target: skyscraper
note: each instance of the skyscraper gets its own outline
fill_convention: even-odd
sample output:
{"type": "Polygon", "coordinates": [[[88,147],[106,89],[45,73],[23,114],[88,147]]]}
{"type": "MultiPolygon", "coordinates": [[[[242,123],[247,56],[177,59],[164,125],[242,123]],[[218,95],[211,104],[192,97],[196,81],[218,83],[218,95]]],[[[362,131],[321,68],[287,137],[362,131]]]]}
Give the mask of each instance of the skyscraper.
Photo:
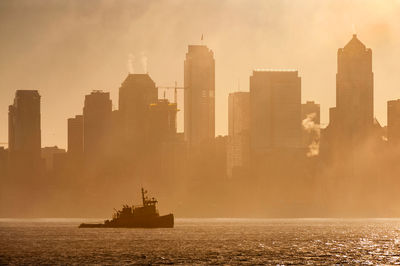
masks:
{"type": "Polygon", "coordinates": [[[84,133],[84,153],[87,160],[93,159],[103,154],[106,143],[109,128],[110,124],[110,120],[112,111],[112,103],[110,97],[110,93],[106,92],[98,91],[94,91],[90,94],[85,96],[85,101],[83,110],[84,128],[83,135],[84,133]]]}
{"type": "Polygon", "coordinates": [[[237,92],[229,94],[228,103],[228,132],[227,155],[227,173],[230,178],[234,168],[246,166],[249,164],[249,156],[250,144],[249,140],[250,118],[250,92],[237,92]]]}
{"type": "Polygon", "coordinates": [[[84,135],[83,137],[84,131],[84,124],[83,115],[76,115],[75,118],[69,118],[68,121],[68,154],[69,154],[74,157],[80,157],[83,155],[84,145],[84,135]]]}
{"type": "Polygon", "coordinates": [[[178,111],[176,103],[171,103],[165,99],[160,99],[156,103],[150,104],[149,128],[150,130],[149,135],[152,141],[159,143],[164,141],[168,141],[175,140],[177,132],[176,117],[178,111]]]}
{"type": "Polygon", "coordinates": [[[390,144],[392,144],[396,145],[400,144],[400,99],[396,100],[392,100],[387,102],[387,137],[390,144]]]}
{"type": "Polygon", "coordinates": [[[119,114],[121,122],[121,128],[124,140],[123,141],[130,146],[129,149],[137,149],[143,146],[146,140],[148,131],[149,108],[150,104],[157,102],[158,96],[158,90],[154,82],[148,74],[129,74],[119,89],[119,114]]]}
{"type": "Polygon", "coordinates": [[[26,160],[37,163],[41,155],[41,123],[40,100],[40,96],[37,90],[17,90],[15,96],[13,105],[9,105],[9,149],[10,153],[26,160]]]}
{"type": "Polygon", "coordinates": [[[258,154],[262,154],[270,150],[280,148],[300,148],[302,138],[301,123],[301,79],[298,75],[298,71],[294,70],[255,70],[250,78],[250,106],[251,110],[250,129],[251,152],[258,154]]]}
{"type": "Polygon", "coordinates": [[[336,78],[336,120],[338,129],[345,134],[345,139],[356,139],[361,134],[366,134],[372,128],[374,120],[373,111],[373,83],[372,60],[372,50],[366,47],[354,34],[351,40],[347,43],[345,47],[338,50],[338,66],[336,78]]]}
{"type": "Polygon", "coordinates": [[[214,139],[215,135],[215,64],[213,51],[203,45],[189,45],[184,64],[184,86],[185,90],[184,113],[184,127],[185,139],[191,147],[198,145],[204,141],[208,141],[214,139]]]}
{"type": "Polygon", "coordinates": [[[372,60],[372,50],[366,47],[354,34],[351,40],[342,48],[338,49],[337,60],[336,91],[336,107],[330,108],[329,115],[329,124],[321,133],[321,149],[327,156],[335,154],[340,157],[345,153],[352,155],[353,148],[364,141],[367,137],[373,134],[374,128],[373,103],[373,83],[372,60]]]}

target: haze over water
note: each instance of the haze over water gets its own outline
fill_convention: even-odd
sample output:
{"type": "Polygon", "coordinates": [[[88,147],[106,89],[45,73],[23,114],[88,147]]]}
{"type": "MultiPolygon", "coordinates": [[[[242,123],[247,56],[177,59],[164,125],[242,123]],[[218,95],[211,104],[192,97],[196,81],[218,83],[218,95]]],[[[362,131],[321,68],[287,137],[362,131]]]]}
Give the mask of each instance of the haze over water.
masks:
{"type": "Polygon", "coordinates": [[[28,220],[0,219],[0,263],[21,264],[129,264],[133,263],[144,264],[157,264],[172,263],[195,264],[203,263],[216,264],[235,264],[240,263],[257,264],[400,264],[400,219],[341,220],[337,219],[176,219],[176,228],[170,229],[78,229],[78,225],[84,219],[36,219],[28,220]]]}

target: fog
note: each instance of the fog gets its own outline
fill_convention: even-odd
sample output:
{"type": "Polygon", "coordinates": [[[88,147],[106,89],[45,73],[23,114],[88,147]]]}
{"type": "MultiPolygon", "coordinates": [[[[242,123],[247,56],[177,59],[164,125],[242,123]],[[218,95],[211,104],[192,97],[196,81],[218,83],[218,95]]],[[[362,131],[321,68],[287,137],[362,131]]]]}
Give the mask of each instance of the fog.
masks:
{"type": "MultiPolygon", "coordinates": [[[[302,100],[317,100],[321,105],[322,126],[328,122],[328,108],[335,105],[336,51],[348,42],[354,30],[365,44],[373,50],[373,68],[375,76],[375,115],[382,124],[386,124],[386,103],[388,99],[400,98],[398,87],[400,80],[398,73],[400,50],[400,27],[398,20],[400,13],[400,4],[398,0],[378,1],[341,1],[337,0],[285,1],[236,1],[232,0],[212,1],[173,0],[165,1],[0,1],[0,111],[0,142],[7,142],[7,108],[16,89],[39,89],[42,96],[42,145],[66,147],[66,119],[82,112],[84,95],[96,88],[111,92],[113,103],[117,109],[118,88],[128,72],[127,62],[132,59],[134,71],[138,73],[144,72],[142,60],[147,57],[147,70],[158,86],[168,86],[183,83],[183,62],[188,44],[201,44],[200,37],[204,34],[204,43],[214,51],[216,63],[216,135],[227,134],[227,97],[229,92],[239,90],[248,91],[251,71],[256,68],[298,68],[302,81],[302,100]]],[[[178,130],[183,131],[183,111],[178,116],[178,130]]]]}
{"type": "MultiPolygon", "coordinates": [[[[337,50],[344,47],[355,34],[372,51],[374,88],[374,115],[382,126],[386,124],[387,101],[400,98],[398,70],[400,66],[400,1],[330,0],[285,1],[187,0],[152,1],[10,1],[0,1],[0,143],[6,143],[8,138],[8,107],[13,101],[16,90],[38,90],[41,96],[41,133],[42,147],[49,146],[67,147],[67,119],[82,114],[85,96],[96,90],[110,92],[114,112],[109,111],[101,125],[97,145],[90,154],[85,150],[81,157],[69,154],[60,165],[51,170],[39,170],[41,162],[29,161],[31,154],[6,157],[11,163],[0,188],[0,217],[105,217],[114,208],[126,203],[140,203],[139,189],[142,185],[159,198],[161,212],[173,211],[178,217],[385,217],[400,215],[400,198],[397,194],[400,170],[397,165],[400,145],[388,141],[385,129],[372,121],[362,138],[357,139],[361,130],[348,129],[341,125],[324,132],[329,122],[328,109],[336,105],[337,50]],[[237,91],[249,91],[249,76],[257,69],[296,69],[301,79],[301,102],[314,101],[321,105],[321,124],[314,123],[315,114],[308,114],[299,124],[309,136],[305,146],[279,149],[260,155],[251,154],[251,162],[232,177],[227,176],[227,146],[231,144],[228,135],[228,94],[237,91]],[[215,137],[188,149],[182,135],[176,134],[166,141],[158,128],[142,124],[154,122],[149,115],[152,103],[141,110],[131,94],[127,99],[135,106],[126,108],[135,112],[136,117],[125,117],[118,105],[119,88],[129,74],[148,73],[157,86],[184,86],[184,58],[190,44],[204,44],[214,52],[215,64],[215,137]],[[135,132],[124,140],[128,131],[135,132]],[[330,139],[335,134],[340,137],[330,139]]],[[[183,132],[183,93],[178,91],[178,132],[183,132]]],[[[173,102],[173,90],[164,93],[173,102]]],[[[163,98],[164,91],[160,90],[159,97],[163,98]]]]}

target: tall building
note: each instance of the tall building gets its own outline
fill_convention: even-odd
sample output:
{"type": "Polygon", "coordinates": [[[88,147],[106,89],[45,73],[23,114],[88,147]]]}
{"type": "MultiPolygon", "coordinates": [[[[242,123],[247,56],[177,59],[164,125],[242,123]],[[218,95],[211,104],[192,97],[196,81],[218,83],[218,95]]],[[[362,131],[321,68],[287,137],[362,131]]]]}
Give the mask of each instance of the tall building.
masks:
{"type": "Polygon", "coordinates": [[[390,144],[394,144],[396,145],[400,144],[400,99],[396,100],[392,100],[387,102],[387,137],[390,144]]]}
{"type": "Polygon", "coordinates": [[[336,78],[336,120],[338,129],[345,134],[344,138],[351,139],[356,139],[361,134],[367,133],[372,127],[374,122],[373,109],[373,83],[372,60],[372,50],[366,47],[354,34],[351,40],[345,47],[338,50],[338,66],[336,78]]]}
{"type": "Polygon", "coordinates": [[[41,123],[40,100],[40,96],[37,90],[17,90],[15,96],[13,105],[9,106],[9,151],[12,155],[16,155],[20,158],[24,158],[31,161],[31,162],[39,160],[41,155],[41,123]]]}
{"type": "Polygon", "coordinates": [[[54,165],[55,157],[60,154],[64,154],[67,152],[63,149],[61,149],[56,146],[52,146],[54,147],[43,147],[41,150],[41,156],[45,163],[45,167],[47,171],[51,171],[54,170],[54,165]]]}
{"type": "Polygon", "coordinates": [[[203,45],[189,45],[184,64],[184,86],[185,90],[184,113],[184,127],[185,139],[191,147],[198,145],[204,141],[209,141],[214,139],[215,135],[215,64],[213,51],[203,45]]]}
{"type": "Polygon", "coordinates": [[[6,149],[2,146],[0,146],[0,178],[5,177],[8,173],[7,174],[8,158],[8,150],[6,149]]]}
{"type": "Polygon", "coordinates": [[[342,48],[338,49],[337,60],[336,91],[336,107],[330,108],[329,113],[329,124],[321,133],[321,147],[322,153],[329,157],[333,155],[340,157],[346,154],[353,156],[353,148],[363,142],[369,136],[374,135],[374,131],[373,102],[373,83],[372,60],[372,50],[366,47],[354,34],[351,40],[342,48]]]}
{"type": "Polygon", "coordinates": [[[250,149],[250,141],[249,137],[250,123],[250,92],[236,92],[229,94],[228,103],[228,131],[227,154],[227,173],[228,177],[232,176],[234,168],[243,167],[249,165],[250,149]]]}
{"type": "Polygon", "coordinates": [[[74,157],[80,157],[83,155],[84,147],[84,124],[83,115],[77,115],[73,118],[69,118],[68,121],[68,154],[69,154],[74,157]]]}
{"type": "Polygon", "coordinates": [[[137,149],[145,143],[148,131],[149,105],[157,102],[158,96],[158,90],[154,82],[148,74],[129,74],[119,89],[119,117],[123,133],[124,142],[128,144],[130,149],[137,149]]]}
{"type": "Polygon", "coordinates": [[[160,99],[156,103],[150,104],[149,126],[150,132],[149,131],[150,140],[158,143],[165,141],[174,140],[176,137],[177,131],[176,116],[178,111],[176,103],[171,103],[165,99],[160,99]]]}
{"type": "Polygon", "coordinates": [[[250,78],[250,112],[251,116],[250,123],[250,133],[251,151],[256,154],[262,154],[273,149],[288,148],[299,148],[302,141],[301,116],[301,79],[298,75],[298,71],[294,70],[255,70],[250,78]]]}
{"type": "Polygon", "coordinates": [[[110,122],[111,115],[112,111],[112,102],[110,98],[110,93],[106,92],[98,91],[94,91],[90,94],[85,96],[85,101],[83,110],[84,128],[83,132],[84,136],[84,153],[87,160],[90,160],[96,158],[104,153],[104,147],[106,144],[110,122]]]}

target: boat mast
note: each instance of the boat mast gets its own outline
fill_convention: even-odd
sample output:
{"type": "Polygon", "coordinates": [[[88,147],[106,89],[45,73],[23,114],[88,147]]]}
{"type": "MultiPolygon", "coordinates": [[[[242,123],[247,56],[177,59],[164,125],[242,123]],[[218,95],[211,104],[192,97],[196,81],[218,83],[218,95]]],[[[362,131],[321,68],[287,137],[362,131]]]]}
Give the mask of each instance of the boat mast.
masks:
{"type": "Polygon", "coordinates": [[[145,192],[142,186],[141,190],[142,194],[142,198],[143,206],[145,206],[145,192]]]}

